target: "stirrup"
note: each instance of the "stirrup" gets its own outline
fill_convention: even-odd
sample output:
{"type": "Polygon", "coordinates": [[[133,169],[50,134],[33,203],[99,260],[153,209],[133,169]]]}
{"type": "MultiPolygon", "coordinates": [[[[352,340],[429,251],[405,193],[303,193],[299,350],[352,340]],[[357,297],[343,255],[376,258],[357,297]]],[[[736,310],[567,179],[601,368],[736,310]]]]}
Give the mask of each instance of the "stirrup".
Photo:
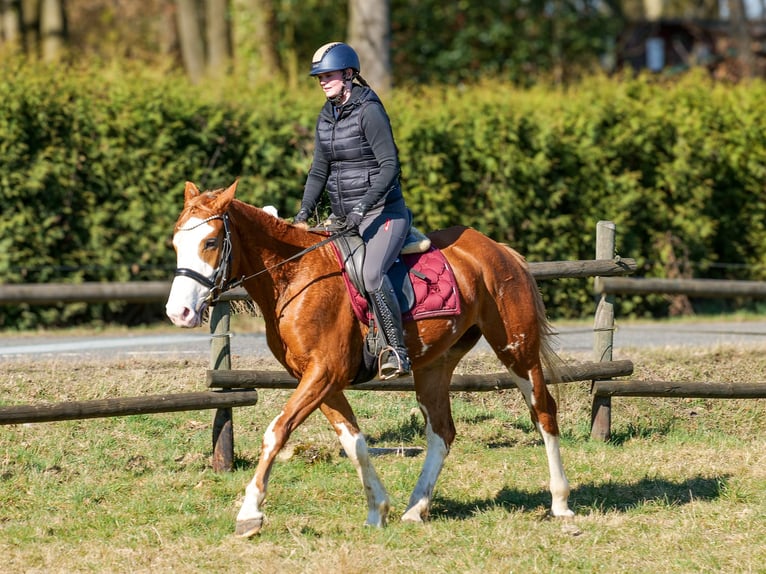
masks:
{"type": "Polygon", "coordinates": [[[402,377],[410,375],[410,362],[406,354],[402,357],[396,349],[391,346],[386,346],[380,352],[378,358],[378,378],[381,380],[389,380],[395,378],[402,377]],[[385,353],[386,355],[385,362],[383,359],[385,353]]]}

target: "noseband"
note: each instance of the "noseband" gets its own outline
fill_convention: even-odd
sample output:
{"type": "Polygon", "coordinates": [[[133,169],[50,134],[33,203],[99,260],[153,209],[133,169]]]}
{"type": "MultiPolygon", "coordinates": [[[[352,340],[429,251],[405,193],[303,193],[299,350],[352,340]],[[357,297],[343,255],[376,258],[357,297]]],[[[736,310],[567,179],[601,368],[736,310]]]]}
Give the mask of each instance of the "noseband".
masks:
{"type": "Polygon", "coordinates": [[[232,287],[228,284],[228,277],[231,261],[232,245],[228,214],[212,216],[191,227],[185,228],[181,228],[177,231],[189,231],[212,220],[219,219],[223,221],[224,231],[223,243],[219,260],[219,265],[213,272],[212,276],[208,277],[190,268],[176,268],[174,272],[175,277],[182,276],[190,278],[207,288],[209,291],[204,300],[208,304],[213,305],[221,294],[232,287]]]}

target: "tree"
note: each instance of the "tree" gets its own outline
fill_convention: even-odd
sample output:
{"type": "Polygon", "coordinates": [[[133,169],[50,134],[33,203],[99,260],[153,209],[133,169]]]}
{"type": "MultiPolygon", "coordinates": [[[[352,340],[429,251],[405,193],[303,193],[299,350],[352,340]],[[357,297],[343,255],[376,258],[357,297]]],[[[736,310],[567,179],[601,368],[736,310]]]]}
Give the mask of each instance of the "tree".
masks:
{"type": "Polygon", "coordinates": [[[234,22],[233,30],[234,38],[235,66],[236,73],[245,75],[253,81],[263,81],[268,80],[280,74],[282,69],[277,40],[278,32],[274,0],[234,0],[232,21],[234,22]]]}
{"type": "Polygon", "coordinates": [[[177,23],[182,59],[184,67],[192,82],[199,82],[204,75],[205,67],[205,56],[202,32],[198,13],[196,0],[177,0],[178,4],[177,15],[177,23]]]}
{"type": "Polygon", "coordinates": [[[362,69],[362,75],[380,94],[390,91],[392,83],[391,74],[390,41],[390,0],[349,0],[348,42],[358,52],[362,69]]]}
{"type": "Polygon", "coordinates": [[[40,16],[41,55],[44,61],[55,61],[61,58],[65,43],[66,36],[65,15],[62,0],[42,0],[41,5],[40,16]]]}
{"type": "Polygon", "coordinates": [[[737,57],[741,70],[742,77],[752,77],[755,72],[755,61],[752,46],[752,41],[748,32],[744,0],[728,0],[729,9],[731,21],[731,29],[732,39],[737,51],[737,57]]]}
{"type": "Polygon", "coordinates": [[[209,75],[216,77],[225,76],[229,71],[232,53],[230,39],[230,34],[227,15],[228,11],[228,0],[206,0],[206,32],[208,53],[207,68],[209,75]]]}
{"type": "Polygon", "coordinates": [[[13,49],[20,49],[22,39],[21,32],[21,15],[19,11],[14,9],[12,0],[0,0],[0,42],[13,49]]]}
{"type": "Polygon", "coordinates": [[[61,57],[68,38],[67,32],[65,6],[63,0],[0,0],[0,43],[13,50],[20,50],[33,57],[39,56],[48,61],[55,61],[61,57]]]}
{"type": "Polygon", "coordinates": [[[205,75],[216,76],[226,74],[229,70],[231,55],[230,32],[228,22],[228,0],[178,0],[177,22],[182,59],[188,75],[193,82],[199,82],[205,75]]]}

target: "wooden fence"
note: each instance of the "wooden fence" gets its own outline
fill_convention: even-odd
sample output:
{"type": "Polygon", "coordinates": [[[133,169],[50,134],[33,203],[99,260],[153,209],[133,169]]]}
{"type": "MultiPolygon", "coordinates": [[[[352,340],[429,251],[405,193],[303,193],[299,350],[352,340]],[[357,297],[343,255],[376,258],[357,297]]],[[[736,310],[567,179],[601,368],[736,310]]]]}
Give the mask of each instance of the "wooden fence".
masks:
{"type": "MultiPolygon", "coordinates": [[[[189,393],[132,397],[120,397],[100,400],[0,407],[0,425],[167,412],[211,408],[216,410],[213,426],[213,466],[216,471],[229,470],[233,467],[233,407],[257,404],[257,388],[294,388],[298,383],[283,372],[235,371],[231,367],[229,302],[248,298],[246,291],[239,289],[228,293],[212,310],[210,322],[211,342],[210,369],[207,374],[208,387],[218,389],[189,393]]],[[[100,302],[118,300],[133,302],[161,301],[167,298],[171,285],[161,282],[113,284],[90,283],[74,285],[0,285],[0,304],[51,304],[65,302],[100,302]]],[[[530,263],[530,269],[537,279],[616,276],[632,273],[637,266],[634,260],[611,257],[613,252],[595,260],[544,262],[530,263]]],[[[633,368],[631,361],[609,361],[578,364],[569,371],[566,381],[608,380],[614,377],[631,375],[633,368]]],[[[487,391],[515,387],[507,373],[478,376],[466,375],[453,377],[452,386],[453,390],[487,391]]],[[[412,377],[407,377],[394,382],[381,383],[374,381],[353,387],[359,390],[410,390],[414,388],[412,377]]]]}
{"type": "MultiPolygon", "coordinates": [[[[218,389],[190,393],[69,402],[52,404],[0,407],[0,425],[216,408],[213,426],[213,467],[217,472],[233,468],[233,407],[255,405],[257,401],[256,389],[287,389],[296,387],[297,381],[280,371],[251,371],[231,370],[229,301],[247,299],[246,291],[239,289],[226,294],[213,309],[210,322],[211,342],[210,368],[206,375],[208,388],[218,389]]],[[[591,437],[606,441],[610,436],[612,396],[686,396],[727,398],[742,397],[766,397],[766,384],[757,383],[738,385],[722,383],[672,383],[613,379],[632,375],[633,365],[630,360],[614,361],[612,356],[614,324],[614,293],[628,285],[619,276],[632,273],[637,268],[634,259],[615,258],[615,226],[612,222],[602,221],[597,224],[596,258],[592,260],[529,263],[532,274],[539,280],[580,277],[595,277],[595,287],[599,297],[594,320],[594,361],[572,366],[563,382],[592,381],[591,437]]],[[[171,285],[161,282],[150,283],[0,286],[0,304],[31,303],[44,304],[75,301],[98,302],[117,300],[140,302],[165,300],[171,285]]],[[[455,391],[488,391],[516,387],[507,372],[487,375],[454,375],[450,388],[455,391]]],[[[394,382],[373,381],[355,386],[352,390],[410,390],[414,388],[412,378],[408,377],[394,382]]],[[[757,296],[763,286],[742,286],[749,295],[757,296]]],[[[744,294],[727,285],[730,293],[744,294]]],[[[708,292],[712,284],[706,283],[708,292]]]]}
{"type": "MultiPolygon", "coordinates": [[[[614,294],[682,294],[699,297],[766,297],[766,282],[693,279],[644,279],[621,277],[595,277],[594,290],[599,298],[594,326],[595,338],[594,351],[603,361],[611,361],[613,348],[614,318],[614,294]]],[[[613,396],[687,398],[766,398],[766,382],[747,383],[642,381],[631,379],[627,380],[593,380],[592,388],[591,438],[608,441],[611,433],[611,400],[613,396]]],[[[599,222],[597,237],[597,258],[605,258],[614,252],[614,226],[608,222],[599,222]]]]}
{"type": "MultiPolygon", "coordinates": [[[[258,395],[255,389],[226,389],[170,394],[148,395],[133,397],[121,397],[84,401],[76,401],[0,407],[0,425],[47,422],[95,418],[209,409],[216,409],[212,427],[213,469],[219,472],[233,469],[234,453],[232,407],[251,406],[257,404],[258,395]]],[[[228,333],[228,308],[224,313],[214,311],[211,321],[211,330],[214,334],[211,340],[211,368],[230,368],[230,358],[227,335],[225,339],[214,335],[224,326],[228,333]]]]}
{"type": "MultiPolygon", "coordinates": [[[[766,383],[726,383],[704,382],[673,383],[658,381],[641,381],[629,379],[614,379],[633,375],[633,364],[630,360],[613,361],[614,307],[614,292],[633,282],[639,284],[645,280],[619,277],[635,270],[635,260],[615,258],[615,225],[607,220],[597,223],[596,260],[530,263],[530,269],[537,280],[576,277],[595,277],[595,290],[599,297],[594,318],[594,361],[572,366],[562,382],[591,381],[592,402],[591,417],[591,437],[598,440],[609,440],[611,432],[611,401],[613,396],[646,396],[720,398],[766,398],[766,383]]],[[[225,389],[293,389],[298,382],[282,371],[246,371],[220,367],[207,371],[207,383],[210,388],[225,389]]],[[[485,375],[453,375],[450,388],[454,391],[489,391],[516,387],[507,372],[485,375]]],[[[693,294],[705,292],[721,296],[735,296],[758,293],[766,284],[754,286],[749,282],[739,286],[731,284],[737,282],[702,282],[706,289],[697,287],[693,294]]],[[[374,381],[354,386],[352,390],[414,390],[412,378],[408,377],[393,381],[374,381]]],[[[246,292],[229,294],[229,300],[246,298],[246,292]]],[[[225,329],[216,334],[222,340],[227,337],[228,323],[226,318],[225,329]]],[[[663,292],[670,292],[671,283],[665,283],[663,292]]],[[[230,360],[225,355],[220,362],[230,365],[230,360]]],[[[229,312],[225,309],[220,310],[224,315],[229,312]]]]}

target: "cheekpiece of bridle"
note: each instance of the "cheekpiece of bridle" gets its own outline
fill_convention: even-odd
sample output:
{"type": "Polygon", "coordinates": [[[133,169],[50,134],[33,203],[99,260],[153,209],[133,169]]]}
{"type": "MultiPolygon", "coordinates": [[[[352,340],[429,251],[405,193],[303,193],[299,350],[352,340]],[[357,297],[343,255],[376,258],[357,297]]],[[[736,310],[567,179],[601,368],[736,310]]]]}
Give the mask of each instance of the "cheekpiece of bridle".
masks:
{"type": "Polygon", "coordinates": [[[232,245],[228,214],[224,213],[223,215],[215,215],[207,218],[191,227],[185,228],[179,228],[179,231],[189,231],[212,220],[219,219],[223,221],[224,231],[224,235],[218,267],[213,272],[212,276],[208,277],[190,268],[176,268],[174,272],[174,277],[182,276],[191,278],[210,290],[204,300],[207,303],[211,306],[215,305],[220,295],[234,287],[239,282],[229,282],[228,277],[231,261],[232,245]]]}

